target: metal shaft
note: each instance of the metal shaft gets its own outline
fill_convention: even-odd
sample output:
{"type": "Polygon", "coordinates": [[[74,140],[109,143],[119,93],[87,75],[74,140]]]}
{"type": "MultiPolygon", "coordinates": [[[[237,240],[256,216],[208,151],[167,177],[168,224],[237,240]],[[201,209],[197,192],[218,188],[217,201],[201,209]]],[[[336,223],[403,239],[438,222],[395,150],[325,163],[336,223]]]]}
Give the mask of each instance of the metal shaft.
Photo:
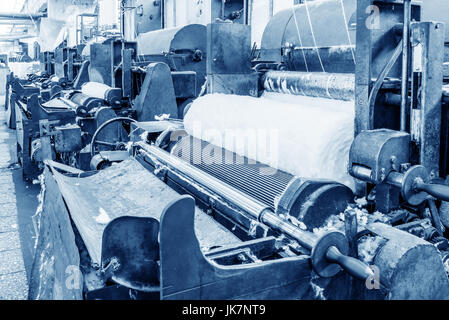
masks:
{"type": "Polygon", "coordinates": [[[407,127],[406,125],[407,121],[408,90],[409,74],[408,75],[409,59],[409,36],[411,13],[411,0],[403,0],[404,10],[403,34],[402,51],[402,68],[401,91],[401,98],[400,121],[400,131],[406,131],[407,127]]]}

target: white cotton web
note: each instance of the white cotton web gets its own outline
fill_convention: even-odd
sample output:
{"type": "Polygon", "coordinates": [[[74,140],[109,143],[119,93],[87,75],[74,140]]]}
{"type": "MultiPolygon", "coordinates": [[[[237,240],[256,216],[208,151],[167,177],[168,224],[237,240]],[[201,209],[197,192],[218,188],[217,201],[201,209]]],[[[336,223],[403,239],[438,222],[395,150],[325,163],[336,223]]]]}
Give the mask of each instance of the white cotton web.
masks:
{"type": "Polygon", "coordinates": [[[187,132],[191,135],[239,154],[283,170],[300,177],[329,179],[343,183],[354,190],[354,180],[347,172],[349,152],[354,133],[354,102],[270,93],[265,93],[262,97],[258,98],[243,96],[219,94],[206,95],[195,100],[184,118],[184,125],[187,132]]]}

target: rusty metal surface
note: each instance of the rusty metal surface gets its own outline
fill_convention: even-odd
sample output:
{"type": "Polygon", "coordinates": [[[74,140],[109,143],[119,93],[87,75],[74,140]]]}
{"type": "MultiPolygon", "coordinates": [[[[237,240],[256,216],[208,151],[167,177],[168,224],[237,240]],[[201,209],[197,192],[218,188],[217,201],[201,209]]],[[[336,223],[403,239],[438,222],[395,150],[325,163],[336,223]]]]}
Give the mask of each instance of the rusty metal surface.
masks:
{"type": "Polygon", "coordinates": [[[373,223],[366,226],[368,230],[375,234],[387,239],[388,241],[380,250],[374,260],[374,265],[379,268],[380,281],[389,289],[386,298],[394,300],[397,299],[448,299],[449,295],[449,283],[440,254],[435,246],[424,240],[408,233],[382,223],[373,223]]]}

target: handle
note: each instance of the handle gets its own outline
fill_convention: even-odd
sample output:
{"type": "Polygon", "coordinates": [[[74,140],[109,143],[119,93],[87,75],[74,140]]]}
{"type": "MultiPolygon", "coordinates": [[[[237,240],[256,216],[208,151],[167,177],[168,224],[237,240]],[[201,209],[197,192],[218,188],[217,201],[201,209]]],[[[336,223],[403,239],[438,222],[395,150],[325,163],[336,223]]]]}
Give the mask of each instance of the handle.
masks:
{"type": "Polygon", "coordinates": [[[370,277],[374,277],[374,274],[370,267],[365,263],[357,259],[343,254],[339,251],[337,247],[333,246],[327,250],[326,258],[331,262],[334,262],[338,264],[346,271],[351,275],[356,278],[364,281],[370,277]]]}
{"type": "Polygon", "coordinates": [[[438,199],[446,201],[449,201],[449,186],[448,186],[441,184],[433,184],[425,183],[421,181],[417,180],[416,182],[415,180],[415,187],[417,190],[424,191],[429,194],[438,199]]]}

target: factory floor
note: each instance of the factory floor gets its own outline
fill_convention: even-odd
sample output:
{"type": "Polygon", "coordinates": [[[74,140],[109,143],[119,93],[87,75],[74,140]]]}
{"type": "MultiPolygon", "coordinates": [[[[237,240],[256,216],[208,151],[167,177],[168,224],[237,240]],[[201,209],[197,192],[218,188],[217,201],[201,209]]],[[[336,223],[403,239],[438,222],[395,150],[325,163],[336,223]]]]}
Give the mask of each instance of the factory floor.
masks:
{"type": "Polygon", "coordinates": [[[8,128],[5,122],[4,96],[0,96],[0,300],[20,300],[28,298],[28,282],[33,256],[35,237],[35,230],[32,218],[36,210],[38,203],[37,196],[40,190],[40,186],[24,182],[22,178],[21,167],[17,164],[15,131],[8,128]]]}

